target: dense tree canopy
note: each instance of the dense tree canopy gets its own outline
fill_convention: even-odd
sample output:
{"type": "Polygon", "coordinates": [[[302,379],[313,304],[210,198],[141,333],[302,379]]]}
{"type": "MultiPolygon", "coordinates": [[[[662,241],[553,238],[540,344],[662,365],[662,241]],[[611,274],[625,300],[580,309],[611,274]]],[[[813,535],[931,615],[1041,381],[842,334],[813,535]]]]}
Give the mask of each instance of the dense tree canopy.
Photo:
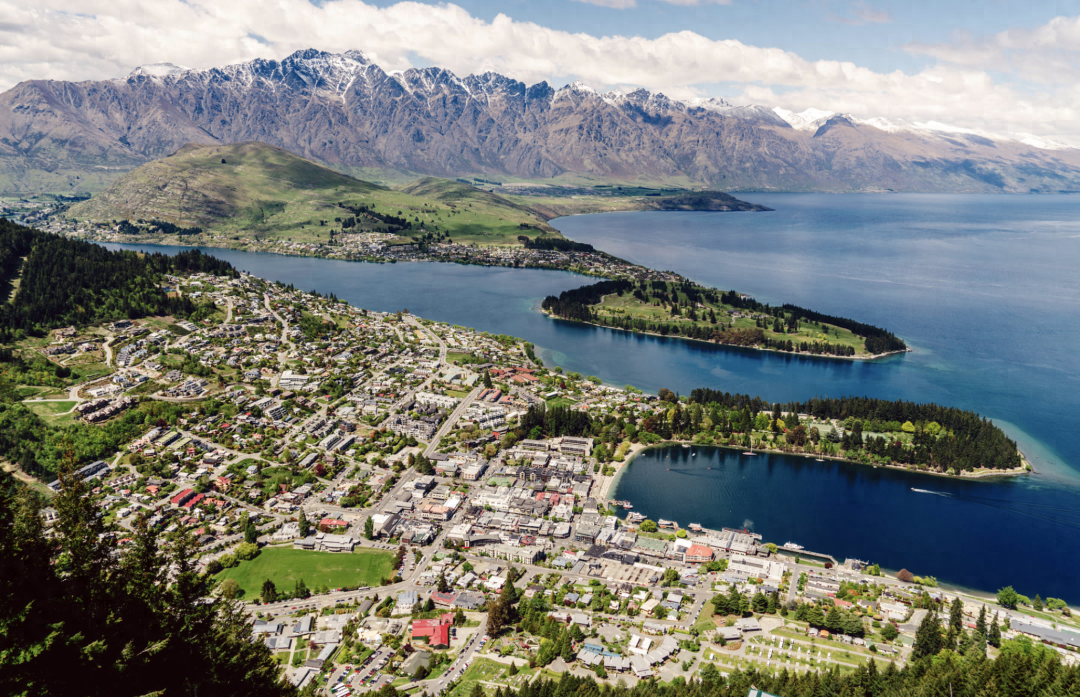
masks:
{"type": "MultiPolygon", "coordinates": [[[[1014,469],[1020,467],[1021,459],[1016,443],[990,421],[974,412],[935,404],[859,397],[821,398],[816,397],[804,402],[793,402],[774,406],[790,414],[807,414],[820,419],[834,419],[852,425],[839,444],[849,454],[861,451],[885,457],[898,463],[933,466],[945,470],[970,471],[977,468],[998,469],[1014,469]],[[904,431],[913,434],[912,443],[904,444],[899,439],[882,436],[863,436],[864,431],[904,431]]],[[[761,399],[704,388],[691,391],[690,402],[705,406],[714,406],[730,411],[746,411],[745,422],[770,406],[761,399]]],[[[736,423],[733,430],[741,430],[736,423]]]]}
{"type": "Polygon", "coordinates": [[[855,356],[855,348],[849,344],[820,339],[784,338],[785,331],[797,330],[800,323],[817,323],[828,337],[828,325],[846,329],[863,339],[865,350],[872,355],[905,350],[905,343],[887,330],[849,319],[822,314],[793,305],[771,306],[731,291],[722,293],[687,281],[671,282],[621,279],[604,281],[564,291],[558,296],[547,296],[542,304],[543,309],[561,318],[600,324],[630,331],[656,333],[730,345],[762,348],[819,355],[855,356]],[[630,293],[641,302],[649,302],[672,308],[672,312],[692,321],[651,320],[626,314],[597,314],[590,308],[602,302],[606,295],[630,293]],[[721,305],[765,315],[767,319],[757,319],[757,328],[740,328],[717,322],[716,312],[709,307],[721,305]],[[770,327],[781,336],[768,337],[762,327],[770,327]]]}
{"type": "Polygon", "coordinates": [[[30,490],[19,489],[9,474],[0,471],[0,695],[143,695],[154,694],[244,696],[294,695],[296,690],[281,680],[278,665],[264,644],[251,641],[250,622],[237,605],[207,599],[208,579],[196,572],[196,544],[190,536],[180,535],[165,550],[155,529],[139,519],[129,545],[121,547],[107,530],[84,484],[64,476],[64,491],[52,502],[59,514],[55,536],[46,537],[41,525],[40,503],[30,490]]]}
{"type": "Polygon", "coordinates": [[[174,314],[187,317],[198,308],[191,299],[168,294],[162,287],[163,275],[207,272],[219,275],[237,275],[235,269],[227,263],[193,249],[173,256],[109,250],[99,245],[32,230],[0,219],[0,287],[8,288],[17,274],[20,287],[12,300],[0,305],[0,343],[10,341],[24,334],[39,335],[48,329],[70,325],[82,325],[154,315],[174,314]]]}

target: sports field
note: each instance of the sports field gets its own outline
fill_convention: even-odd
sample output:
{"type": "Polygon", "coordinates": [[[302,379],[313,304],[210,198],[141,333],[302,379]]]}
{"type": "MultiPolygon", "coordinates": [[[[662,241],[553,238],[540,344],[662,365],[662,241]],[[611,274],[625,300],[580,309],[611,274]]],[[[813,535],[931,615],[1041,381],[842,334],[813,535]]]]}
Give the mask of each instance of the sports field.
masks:
{"type": "Polygon", "coordinates": [[[243,599],[251,599],[260,594],[264,580],[271,579],[279,590],[290,591],[295,587],[297,580],[303,579],[306,586],[313,590],[324,585],[330,588],[346,586],[377,586],[383,578],[391,575],[394,564],[394,553],[385,551],[361,550],[350,553],[315,552],[285,548],[266,548],[254,559],[218,573],[215,578],[219,581],[231,578],[235,580],[243,591],[243,599]]]}

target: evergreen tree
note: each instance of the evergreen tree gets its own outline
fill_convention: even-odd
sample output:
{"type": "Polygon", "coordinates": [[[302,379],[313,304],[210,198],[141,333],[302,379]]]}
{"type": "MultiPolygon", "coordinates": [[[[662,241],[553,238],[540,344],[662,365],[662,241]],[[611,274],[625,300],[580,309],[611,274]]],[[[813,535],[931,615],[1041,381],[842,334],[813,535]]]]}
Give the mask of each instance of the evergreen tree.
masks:
{"type": "Polygon", "coordinates": [[[952,603],[950,609],[950,616],[948,632],[945,646],[956,649],[957,645],[957,641],[963,629],[963,604],[958,596],[952,603]]]}
{"type": "Polygon", "coordinates": [[[364,537],[369,540],[372,540],[374,536],[374,524],[373,520],[370,516],[366,518],[364,525],[364,537]]]}
{"type": "Polygon", "coordinates": [[[943,641],[940,622],[936,612],[929,610],[923,619],[917,631],[912,653],[912,659],[917,660],[924,657],[936,655],[943,647],[943,641]]]}
{"type": "Polygon", "coordinates": [[[485,388],[489,389],[493,388],[493,383],[489,371],[485,370],[483,378],[483,384],[485,388]]]}
{"type": "Polygon", "coordinates": [[[571,638],[569,632],[563,632],[559,642],[559,655],[568,663],[572,662],[575,656],[572,645],[571,638]]]}
{"type": "Polygon", "coordinates": [[[59,695],[96,694],[106,689],[121,696],[155,694],[295,695],[295,689],[279,680],[279,669],[267,647],[250,641],[250,621],[234,603],[205,603],[211,586],[196,566],[197,544],[191,534],[180,531],[166,551],[160,543],[157,530],[140,517],[135,520],[129,546],[116,548],[86,484],[70,476],[71,463],[60,472],[61,490],[52,503],[59,515],[52,537],[46,538],[40,516],[41,503],[32,491],[18,488],[8,473],[0,471],[0,695],[59,695]]]}
{"type": "Polygon", "coordinates": [[[275,585],[270,579],[266,579],[263,584],[261,596],[264,603],[272,603],[276,601],[277,597],[277,593],[275,585]]]}
{"type": "Polygon", "coordinates": [[[765,613],[768,608],[768,600],[763,592],[759,591],[753,596],[752,603],[753,611],[760,614],[765,613]]]}
{"type": "Polygon", "coordinates": [[[824,620],[825,627],[831,631],[836,632],[841,629],[841,619],[839,609],[834,605],[828,612],[824,620]]]}
{"type": "Polygon", "coordinates": [[[1000,647],[1001,643],[1001,631],[998,622],[997,614],[995,614],[990,625],[987,636],[987,640],[989,644],[995,647],[1000,647]]]}
{"type": "Polygon", "coordinates": [[[299,536],[306,539],[311,533],[311,527],[304,510],[301,506],[298,517],[299,536]]]}
{"type": "Polygon", "coordinates": [[[247,544],[256,544],[258,539],[259,532],[253,523],[249,521],[245,529],[244,537],[247,544]]]}

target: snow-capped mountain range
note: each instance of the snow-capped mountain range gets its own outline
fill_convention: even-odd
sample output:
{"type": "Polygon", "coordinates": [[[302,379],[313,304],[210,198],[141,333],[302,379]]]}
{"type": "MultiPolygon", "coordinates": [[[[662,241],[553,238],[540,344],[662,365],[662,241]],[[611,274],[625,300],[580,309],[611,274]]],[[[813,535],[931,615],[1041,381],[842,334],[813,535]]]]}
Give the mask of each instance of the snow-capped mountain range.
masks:
{"type": "Polygon", "coordinates": [[[78,189],[97,188],[122,171],[174,151],[188,142],[264,141],[345,171],[380,169],[441,176],[479,175],[528,179],[592,179],[683,183],[730,189],[848,191],[1080,191],[1080,151],[1035,136],[995,135],[945,125],[853,116],[811,109],[797,113],[764,105],[734,105],[721,98],[676,99],[644,90],[599,92],[578,81],[557,89],[545,82],[531,85],[491,72],[463,77],[438,67],[386,72],[360,50],[337,54],[308,49],[279,61],[261,59],[202,71],[164,63],[139,67],[123,79],[87,82],[27,81],[0,95],[0,190],[26,190],[26,186],[78,189]]]}

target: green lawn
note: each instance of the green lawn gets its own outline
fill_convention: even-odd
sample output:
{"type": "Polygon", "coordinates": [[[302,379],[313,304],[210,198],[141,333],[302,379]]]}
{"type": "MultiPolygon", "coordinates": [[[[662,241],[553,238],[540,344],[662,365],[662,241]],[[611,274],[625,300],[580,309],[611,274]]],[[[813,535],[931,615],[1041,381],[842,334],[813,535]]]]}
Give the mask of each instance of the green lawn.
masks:
{"type": "Polygon", "coordinates": [[[74,401],[59,401],[57,402],[29,402],[25,404],[30,410],[43,418],[47,423],[54,424],[60,424],[73,423],[74,419],[73,415],[64,413],[69,411],[78,403],[74,401]]]}
{"type": "Polygon", "coordinates": [[[570,407],[577,403],[575,400],[567,397],[560,396],[547,400],[546,404],[549,409],[559,407],[570,407]]]}
{"type": "Polygon", "coordinates": [[[447,360],[451,362],[460,363],[479,363],[482,361],[476,358],[473,354],[467,352],[451,350],[447,352],[447,360]]]}
{"type": "Polygon", "coordinates": [[[230,578],[235,580],[244,592],[244,599],[254,598],[261,592],[262,584],[269,578],[279,590],[290,591],[301,578],[310,590],[323,585],[333,588],[344,586],[377,586],[383,578],[391,574],[394,563],[394,554],[387,551],[361,550],[348,554],[274,548],[265,548],[255,559],[219,573],[215,578],[219,581],[230,578]]]}
{"type": "MultiPolygon", "coordinates": [[[[497,681],[501,682],[509,666],[484,658],[474,658],[472,663],[462,677],[458,680],[458,684],[450,694],[450,697],[465,697],[471,694],[479,682],[497,681]]],[[[480,686],[488,692],[494,692],[494,688],[486,686],[480,686]]],[[[521,661],[527,667],[527,662],[521,661]]]]}
{"type": "Polygon", "coordinates": [[[711,629],[715,629],[717,626],[714,619],[714,607],[711,599],[703,604],[702,609],[693,627],[701,632],[711,629]]]}

